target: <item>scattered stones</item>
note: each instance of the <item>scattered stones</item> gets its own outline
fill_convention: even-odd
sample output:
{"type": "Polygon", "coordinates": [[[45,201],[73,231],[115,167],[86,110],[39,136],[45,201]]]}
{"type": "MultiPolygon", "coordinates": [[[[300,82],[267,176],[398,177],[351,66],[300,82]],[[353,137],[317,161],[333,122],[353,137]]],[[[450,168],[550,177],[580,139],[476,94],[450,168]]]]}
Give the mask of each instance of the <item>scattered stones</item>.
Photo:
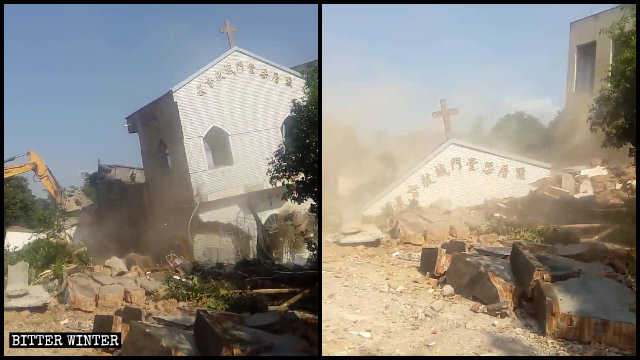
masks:
{"type": "MultiPolygon", "coordinates": [[[[441,300],[437,300],[431,304],[430,307],[432,309],[435,311],[440,312],[443,310],[444,306],[444,302],[441,300]]],[[[444,287],[443,289],[443,294],[444,292],[444,287]]],[[[447,296],[446,294],[445,296],[447,296]]]]}
{"type": "Polygon", "coordinates": [[[443,296],[450,296],[455,294],[455,292],[454,288],[450,285],[446,285],[442,288],[442,292],[443,296]]]}
{"type": "Polygon", "coordinates": [[[105,266],[107,266],[112,269],[111,270],[111,275],[114,276],[120,275],[125,273],[129,270],[128,269],[124,261],[121,259],[115,256],[113,256],[105,261],[105,266]]]}

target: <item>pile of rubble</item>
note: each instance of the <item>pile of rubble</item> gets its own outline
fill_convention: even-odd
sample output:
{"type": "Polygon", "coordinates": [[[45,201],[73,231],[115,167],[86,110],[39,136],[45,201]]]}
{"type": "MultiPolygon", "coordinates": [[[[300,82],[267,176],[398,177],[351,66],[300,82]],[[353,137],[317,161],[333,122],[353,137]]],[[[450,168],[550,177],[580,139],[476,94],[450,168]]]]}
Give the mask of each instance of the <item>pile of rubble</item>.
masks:
{"type": "Polygon", "coordinates": [[[177,316],[167,316],[153,315],[138,307],[126,306],[112,314],[97,314],[94,319],[93,332],[122,332],[123,346],[118,350],[112,349],[106,350],[116,356],[184,356],[201,355],[205,356],[244,355],[317,355],[317,317],[298,311],[273,311],[251,314],[240,314],[202,309],[185,309],[183,313],[177,316]]]}
{"type": "MultiPolygon", "coordinates": [[[[220,264],[191,262],[175,256],[167,257],[167,265],[161,266],[155,265],[151,258],[132,253],[123,259],[113,256],[100,265],[84,268],[77,266],[64,274],[64,280],[58,295],[60,302],[70,309],[95,313],[93,332],[122,332],[123,348],[107,350],[115,355],[317,355],[318,326],[316,305],[318,272],[297,268],[293,271],[281,266],[256,260],[243,260],[236,264],[220,264]],[[243,300],[241,308],[247,311],[240,314],[199,308],[201,302],[187,303],[175,299],[159,300],[168,290],[165,280],[170,276],[178,282],[191,282],[190,276],[198,277],[199,281],[221,281],[235,285],[229,291],[240,293],[243,300]],[[290,310],[294,303],[296,310],[290,310]]],[[[8,268],[8,284],[5,294],[5,309],[41,308],[46,312],[47,305],[56,301],[41,285],[28,285],[28,263],[21,262],[8,268]]]]}
{"type": "Polygon", "coordinates": [[[595,342],[628,350],[635,350],[636,319],[635,308],[635,291],[626,286],[625,277],[606,264],[607,259],[624,257],[619,248],[610,248],[602,244],[583,247],[582,251],[566,256],[560,255],[562,247],[514,241],[511,246],[493,247],[478,245],[469,245],[461,241],[449,241],[440,247],[422,248],[420,271],[428,277],[432,286],[444,285],[442,294],[458,294],[475,302],[471,310],[497,316],[505,316],[515,309],[523,307],[530,309],[546,336],[589,343],[595,342]],[[591,263],[575,259],[591,259],[591,263]]]}

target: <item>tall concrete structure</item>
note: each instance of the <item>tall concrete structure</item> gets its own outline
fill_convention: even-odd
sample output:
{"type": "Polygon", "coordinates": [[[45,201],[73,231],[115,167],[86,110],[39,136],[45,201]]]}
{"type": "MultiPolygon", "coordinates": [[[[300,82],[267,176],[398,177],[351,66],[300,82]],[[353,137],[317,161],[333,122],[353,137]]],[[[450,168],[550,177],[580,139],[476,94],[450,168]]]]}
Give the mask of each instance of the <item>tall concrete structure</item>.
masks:
{"type": "Polygon", "coordinates": [[[586,114],[590,105],[598,94],[602,86],[601,80],[607,75],[616,49],[611,39],[601,31],[620,19],[622,15],[622,6],[618,6],[570,23],[569,49],[568,60],[566,94],[566,107],[586,114]]]}
{"type": "Polygon", "coordinates": [[[282,187],[271,187],[267,177],[268,161],[284,138],[293,100],[302,100],[304,83],[303,75],[295,71],[235,46],[157,99],[127,117],[128,133],[138,133],[145,175],[149,192],[151,232],[149,242],[150,250],[158,250],[164,244],[174,243],[188,237],[195,258],[222,261],[230,260],[242,248],[243,257],[253,257],[256,252],[256,225],[253,213],[257,213],[262,222],[285,206],[294,206],[281,201],[282,187]],[[210,224],[216,222],[235,226],[218,226],[213,233],[193,230],[193,223],[210,224]],[[248,236],[252,242],[248,247],[238,243],[240,237],[245,241],[248,236]]]}
{"type": "Polygon", "coordinates": [[[603,79],[607,76],[616,48],[611,39],[602,31],[621,18],[623,11],[623,6],[618,6],[570,23],[570,31],[567,70],[566,97],[563,120],[556,130],[556,143],[560,145],[559,152],[554,159],[554,163],[564,162],[573,163],[594,158],[603,158],[614,162],[626,160],[627,149],[602,149],[601,146],[604,136],[601,132],[594,134],[590,132],[587,121],[589,110],[604,84],[603,79]]]}

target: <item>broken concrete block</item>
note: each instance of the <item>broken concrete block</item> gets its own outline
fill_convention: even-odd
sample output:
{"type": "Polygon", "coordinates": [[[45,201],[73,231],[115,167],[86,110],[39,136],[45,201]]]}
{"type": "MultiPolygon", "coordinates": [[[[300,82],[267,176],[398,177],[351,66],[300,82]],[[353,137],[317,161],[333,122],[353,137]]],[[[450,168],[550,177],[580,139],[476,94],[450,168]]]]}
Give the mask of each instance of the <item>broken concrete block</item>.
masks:
{"type": "Polygon", "coordinates": [[[26,295],[29,291],[28,287],[29,267],[29,263],[21,261],[13,265],[8,265],[8,275],[6,288],[5,295],[9,297],[18,297],[26,295]]]}
{"type": "Polygon", "coordinates": [[[75,273],[67,278],[67,286],[64,294],[63,303],[67,304],[72,308],[90,312],[94,311],[96,308],[96,300],[100,286],[100,285],[95,282],[87,275],[83,273],[75,273]]]}
{"type": "Polygon", "coordinates": [[[124,298],[125,302],[135,305],[140,306],[144,305],[146,298],[145,290],[141,288],[128,288],[124,287],[124,298]]]}
{"type": "Polygon", "coordinates": [[[47,305],[50,301],[50,296],[44,288],[40,285],[32,285],[27,288],[28,294],[24,295],[20,297],[8,297],[5,291],[4,300],[4,309],[17,308],[30,308],[39,307],[47,305]]]}
{"type": "Polygon", "coordinates": [[[153,316],[153,320],[165,326],[170,326],[185,330],[186,330],[194,326],[195,320],[195,316],[153,316]]]}
{"type": "Polygon", "coordinates": [[[111,268],[111,272],[112,276],[115,276],[126,273],[128,269],[124,261],[121,259],[115,256],[113,256],[105,261],[105,266],[107,266],[111,268]]]}
{"type": "Polygon", "coordinates": [[[108,285],[119,284],[125,286],[131,286],[135,287],[135,280],[129,277],[123,276],[118,276],[114,277],[110,275],[98,272],[94,272],[89,274],[90,277],[97,282],[102,285],[108,285]]]}
{"type": "Polygon", "coordinates": [[[379,246],[382,239],[382,234],[379,230],[375,229],[368,229],[351,235],[342,235],[337,242],[338,245],[349,246],[356,246],[360,245],[369,246],[379,246]]]}
{"type": "Polygon", "coordinates": [[[549,195],[556,198],[566,198],[571,196],[572,194],[568,191],[564,189],[558,187],[552,186],[550,186],[545,189],[545,194],[549,195]]]}
{"type": "Polygon", "coordinates": [[[136,278],[136,283],[146,291],[147,293],[152,294],[156,292],[162,285],[163,284],[159,281],[146,279],[142,278],[138,278],[137,280],[136,278]]]}
{"type": "Polygon", "coordinates": [[[255,329],[235,324],[231,322],[220,321],[214,317],[210,316],[207,311],[202,310],[198,310],[196,314],[196,318],[194,326],[194,333],[196,344],[202,355],[207,356],[218,356],[227,354],[236,355],[258,355],[272,350],[274,345],[280,340],[279,336],[255,329]]]}
{"type": "Polygon", "coordinates": [[[450,254],[466,252],[466,243],[463,241],[455,240],[451,240],[441,245],[441,248],[445,249],[447,254],[450,254]]]}
{"type": "Polygon", "coordinates": [[[589,179],[585,179],[580,183],[579,190],[579,194],[589,195],[593,195],[594,193],[593,187],[591,182],[589,179]]]}
{"type": "Polygon", "coordinates": [[[150,256],[142,255],[135,253],[129,253],[124,257],[124,262],[127,268],[132,272],[134,266],[145,269],[153,267],[155,263],[150,256]]]}
{"type": "Polygon", "coordinates": [[[447,270],[452,256],[446,254],[446,250],[441,248],[423,248],[422,250],[420,266],[419,271],[424,275],[427,273],[437,276],[443,275],[447,270]]]}
{"type": "Polygon", "coordinates": [[[171,327],[166,327],[144,323],[136,321],[132,321],[129,325],[128,333],[122,347],[122,356],[195,356],[200,355],[195,345],[194,334],[190,332],[171,327]]]}
{"type": "Polygon", "coordinates": [[[96,333],[115,332],[121,332],[122,321],[121,317],[108,314],[96,314],[94,317],[94,321],[93,328],[92,332],[96,333]]]}
{"type": "Polygon", "coordinates": [[[515,293],[515,284],[510,269],[509,261],[502,258],[460,253],[462,254],[454,254],[450,265],[447,272],[447,283],[454,288],[456,293],[466,298],[477,300],[484,304],[492,304],[507,301],[513,304],[515,293]]]}
{"type": "Polygon", "coordinates": [[[122,307],[124,298],[124,286],[117,284],[110,285],[104,285],[100,288],[98,296],[98,306],[101,307],[114,308],[118,308],[122,307]]]}
{"type": "Polygon", "coordinates": [[[444,242],[448,240],[450,231],[450,226],[448,222],[435,222],[428,225],[426,229],[426,240],[436,242],[444,242]]]}
{"type": "Polygon", "coordinates": [[[450,225],[450,231],[449,236],[454,239],[458,239],[465,240],[469,238],[470,232],[469,228],[467,225],[463,224],[454,224],[450,225]]]}
{"type": "Polygon", "coordinates": [[[128,324],[132,321],[144,321],[144,311],[140,308],[128,306],[125,306],[123,310],[122,311],[122,322],[128,324]]]}
{"type": "Polygon", "coordinates": [[[525,247],[521,242],[513,242],[512,249],[509,259],[511,267],[511,271],[515,280],[516,285],[523,288],[529,297],[533,297],[533,287],[534,289],[536,279],[542,279],[546,281],[545,276],[545,268],[525,247]]]}
{"type": "Polygon", "coordinates": [[[576,193],[576,182],[574,176],[570,174],[566,173],[562,173],[561,176],[562,176],[561,181],[562,182],[561,187],[572,195],[576,193]]]}
{"type": "Polygon", "coordinates": [[[510,255],[511,251],[511,246],[500,246],[494,247],[482,245],[476,245],[472,247],[476,252],[482,255],[489,256],[494,256],[499,257],[505,259],[510,255]]]}
{"type": "Polygon", "coordinates": [[[442,289],[442,295],[445,296],[450,296],[455,294],[455,292],[454,288],[450,285],[445,285],[442,289]]]}
{"type": "Polygon", "coordinates": [[[185,261],[178,265],[176,268],[182,277],[185,277],[191,275],[193,269],[193,265],[191,262],[185,261]]]}
{"type": "Polygon", "coordinates": [[[284,323],[281,314],[277,311],[271,311],[267,312],[255,313],[245,319],[245,325],[252,328],[273,333],[277,333],[283,327],[284,323]]]}
{"type": "Polygon", "coordinates": [[[587,343],[596,341],[606,346],[613,346],[627,350],[636,350],[636,314],[629,309],[636,303],[634,291],[607,278],[595,276],[583,276],[550,284],[537,281],[535,290],[534,303],[536,310],[536,317],[545,332],[555,338],[560,338],[587,343]]]}

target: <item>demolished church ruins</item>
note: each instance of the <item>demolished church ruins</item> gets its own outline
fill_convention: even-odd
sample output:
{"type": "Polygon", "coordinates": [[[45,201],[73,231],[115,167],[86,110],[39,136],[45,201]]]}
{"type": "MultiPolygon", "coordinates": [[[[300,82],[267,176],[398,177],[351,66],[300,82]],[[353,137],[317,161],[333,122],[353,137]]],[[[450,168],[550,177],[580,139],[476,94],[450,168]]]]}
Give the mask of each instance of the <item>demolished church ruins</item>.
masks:
{"type": "Polygon", "coordinates": [[[301,73],[235,46],[157,99],[127,117],[128,132],[138,134],[150,203],[149,217],[148,250],[166,254],[166,244],[188,241],[188,251],[197,260],[234,261],[239,253],[243,259],[256,257],[257,216],[263,224],[273,215],[286,208],[304,212],[306,207],[282,201],[283,187],[271,187],[267,178],[268,161],[284,138],[293,100],[302,100],[305,81],[301,73]]]}
{"type": "Polygon", "coordinates": [[[531,184],[550,175],[550,164],[503,153],[455,139],[449,139],[426,157],[404,176],[394,183],[364,207],[363,215],[368,216],[376,215],[388,204],[398,207],[414,202],[421,206],[428,206],[437,201],[448,201],[452,207],[477,205],[490,198],[501,198],[525,196],[534,188],[531,184]]]}

